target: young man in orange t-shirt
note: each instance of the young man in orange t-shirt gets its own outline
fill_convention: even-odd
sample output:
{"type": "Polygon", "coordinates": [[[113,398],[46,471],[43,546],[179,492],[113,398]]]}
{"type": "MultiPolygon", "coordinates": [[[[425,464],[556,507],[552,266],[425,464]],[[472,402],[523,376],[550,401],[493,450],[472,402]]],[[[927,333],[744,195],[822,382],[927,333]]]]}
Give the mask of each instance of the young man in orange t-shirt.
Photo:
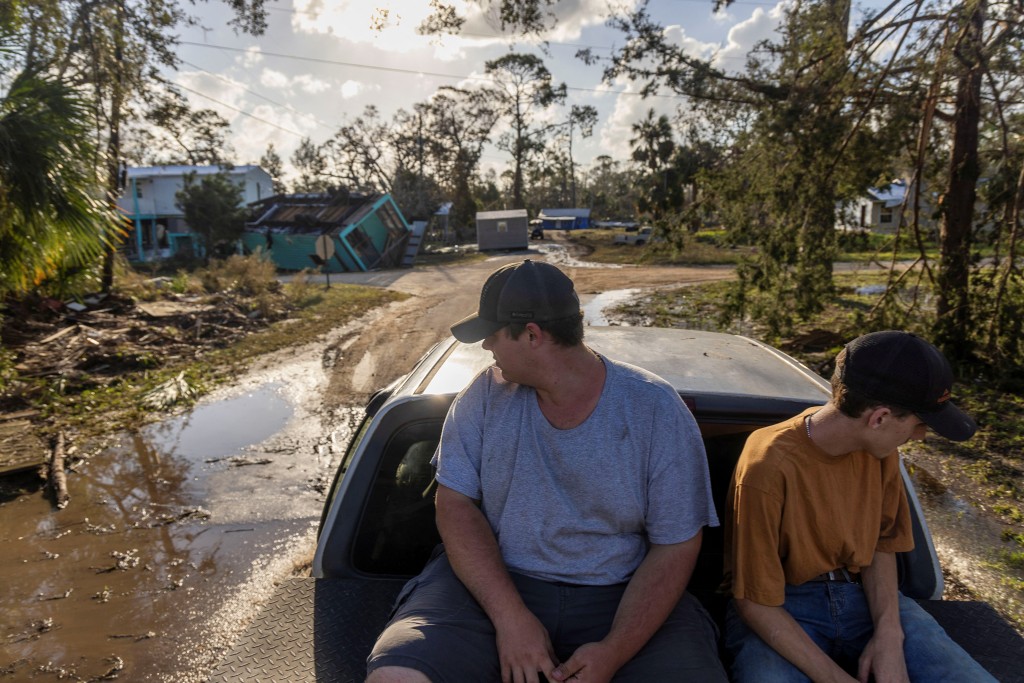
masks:
{"type": "Polygon", "coordinates": [[[732,676],[737,682],[822,681],[933,682],[995,681],[991,676],[952,640],[926,612],[897,589],[896,553],[914,548],[908,503],[900,474],[898,447],[912,439],[923,439],[928,428],[954,441],[972,437],[977,425],[949,400],[953,374],[947,361],[933,345],[907,332],[883,331],[856,338],[837,357],[831,402],[751,435],[738,462],[727,506],[727,571],[733,592],[726,623],[726,646],[733,660],[732,676]]]}

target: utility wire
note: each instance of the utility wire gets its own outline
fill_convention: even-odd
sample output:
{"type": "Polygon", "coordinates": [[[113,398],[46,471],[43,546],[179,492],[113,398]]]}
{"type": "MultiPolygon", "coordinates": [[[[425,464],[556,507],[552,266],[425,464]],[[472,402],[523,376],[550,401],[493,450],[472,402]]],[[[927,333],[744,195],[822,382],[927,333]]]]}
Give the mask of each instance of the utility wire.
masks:
{"type": "Polygon", "coordinates": [[[222,106],[248,117],[277,129],[296,136],[302,138],[307,136],[302,134],[261,118],[243,110],[203,93],[178,83],[174,86],[180,88],[186,91],[214,102],[222,106]]]}
{"type": "Polygon", "coordinates": [[[300,111],[288,104],[276,101],[262,94],[250,89],[239,83],[185,60],[181,60],[181,63],[242,90],[269,103],[287,110],[304,118],[307,118],[313,121],[318,125],[330,129],[335,129],[336,125],[327,123],[319,119],[312,114],[300,111]]]}
{"type": "MultiPolygon", "coordinates": [[[[485,76],[470,76],[382,66],[295,55],[265,51],[260,49],[261,55],[309,62],[403,74],[421,75],[454,80],[468,80],[494,83],[493,79],[485,76]]],[[[596,88],[588,88],[573,86],[566,86],[567,90],[577,92],[585,92],[614,95],[623,95],[644,97],[644,93],[638,92],[607,90],[596,88]]],[[[240,48],[183,40],[177,44],[197,47],[201,47],[236,52],[248,52],[247,48],[240,48]]],[[[655,94],[645,97],[682,100],[684,96],[655,94]]]]}

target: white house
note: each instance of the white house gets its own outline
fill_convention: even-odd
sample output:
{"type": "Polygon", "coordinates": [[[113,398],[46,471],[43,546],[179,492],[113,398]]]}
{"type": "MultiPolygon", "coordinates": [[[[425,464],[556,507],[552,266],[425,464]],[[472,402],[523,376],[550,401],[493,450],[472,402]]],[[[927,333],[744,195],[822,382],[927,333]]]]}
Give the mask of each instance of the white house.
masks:
{"type": "Polygon", "coordinates": [[[242,189],[243,204],[247,205],[273,195],[273,180],[267,172],[255,165],[243,165],[235,167],[174,165],[154,167],[128,167],[125,171],[123,196],[118,200],[118,206],[131,221],[133,230],[125,246],[130,257],[143,261],[155,258],[163,258],[179,253],[194,253],[199,246],[193,233],[185,223],[182,211],[176,205],[176,193],[183,189],[185,176],[194,173],[198,180],[203,176],[223,172],[242,189]]]}
{"type": "MultiPolygon", "coordinates": [[[[866,230],[882,233],[893,233],[900,225],[905,211],[912,211],[915,199],[913,195],[913,186],[901,179],[897,179],[885,186],[867,189],[863,195],[848,205],[838,207],[837,228],[847,230],[866,230]]],[[[918,199],[919,225],[924,228],[929,229],[936,227],[936,222],[932,216],[934,212],[934,199],[929,192],[923,192],[918,199]]],[[[913,220],[910,214],[903,223],[908,226],[913,220]]]]}

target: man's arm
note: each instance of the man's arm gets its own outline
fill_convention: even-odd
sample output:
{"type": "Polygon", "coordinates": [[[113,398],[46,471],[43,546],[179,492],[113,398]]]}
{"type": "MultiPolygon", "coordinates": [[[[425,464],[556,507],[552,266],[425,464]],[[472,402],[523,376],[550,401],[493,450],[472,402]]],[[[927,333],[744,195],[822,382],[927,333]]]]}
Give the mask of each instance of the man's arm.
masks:
{"type": "Polygon", "coordinates": [[[586,644],[577,649],[568,660],[553,672],[554,680],[565,681],[577,673],[584,681],[607,681],[642,648],[664,622],[681,598],[692,573],[700,548],[702,532],[698,532],[693,538],[677,544],[653,545],[629,582],[615,615],[609,634],[599,642],[586,644]]]}
{"type": "Polygon", "coordinates": [[[855,680],[845,672],[823,651],[815,643],[783,607],[762,605],[747,599],[735,599],[735,605],[738,613],[747,626],[759,636],[768,645],[817,683],[834,682],[851,683],[855,680]]]}
{"type": "Polygon", "coordinates": [[[903,650],[904,635],[900,619],[896,559],[894,553],[876,551],[871,565],[863,568],[862,573],[864,591],[875,627],[873,635],[863,651],[859,661],[858,678],[865,683],[872,673],[877,683],[905,683],[909,682],[903,650]]]}
{"type": "Polygon", "coordinates": [[[502,558],[492,529],[474,500],[440,484],[436,496],[436,521],[448,557],[454,572],[480,604],[495,626],[503,683],[539,683],[538,672],[550,673],[557,664],[548,634],[542,624],[526,607],[513,583],[502,558]]]}

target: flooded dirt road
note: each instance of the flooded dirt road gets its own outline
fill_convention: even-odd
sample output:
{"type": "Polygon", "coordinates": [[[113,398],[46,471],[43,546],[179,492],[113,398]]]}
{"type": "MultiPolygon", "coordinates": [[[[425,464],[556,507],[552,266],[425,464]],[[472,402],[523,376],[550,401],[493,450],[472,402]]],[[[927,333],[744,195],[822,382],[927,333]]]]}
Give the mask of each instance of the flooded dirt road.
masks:
{"type": "MultiPolygon", "coordinates": [[[[468,265],[333,276],[331,280],[392,288],[412,295],[408,299],[374,311],[316,343],[263,358],[245,377],[205,398],[192,412],[81,448],[68,479],[70,506],[58,512],[33,477],[0,478],[0,649],[0,681],[90,681],[111,680],[198,683],[255,614],[281,580],[307,571],[325,489],[370,394],[399,376],[448,331],[449,325],[476,308],[480,285],[496,267],[525,256],[516,253],[468,265]]],[[[731,277],[729,269],[594,267],[575,261],[555,244],[531,249],[532,257],[554,260],[574,278],[590,323],[605,323],[604,308],[648,288],[731,277]]]]}
{"type": "MultiPolygon", "coordinates": [[[[198,682],[283,578],[307,570],[325,490],[369,394],[410,369],[416,360],[447,333],[449,325],[476,308],[480,286],[494,268],[525,256],[514,253],[463,266],[332,276],[332,280],[388,287],[411,294],[410,298],[375,311],[320,342],[263,358],[248,375],[204,398],[193,411],[93,444],[79,445],[68,474],[69,507],[56,511],[35,475],[0,478],[0,615],[0,681],[94,681],[105,680],[198,682]]],[[[664,268],[589,268],[570,259],[563,250],[549,245],[528,255],[555,260],[576,279],[588,316],[602,315],[597,292],[729,276],[725,271],[664,268]]]]}

